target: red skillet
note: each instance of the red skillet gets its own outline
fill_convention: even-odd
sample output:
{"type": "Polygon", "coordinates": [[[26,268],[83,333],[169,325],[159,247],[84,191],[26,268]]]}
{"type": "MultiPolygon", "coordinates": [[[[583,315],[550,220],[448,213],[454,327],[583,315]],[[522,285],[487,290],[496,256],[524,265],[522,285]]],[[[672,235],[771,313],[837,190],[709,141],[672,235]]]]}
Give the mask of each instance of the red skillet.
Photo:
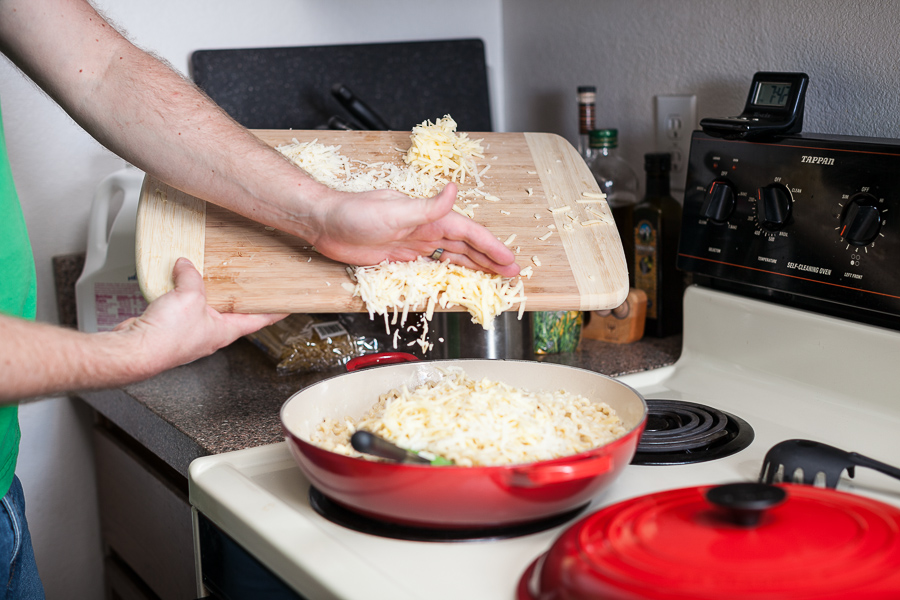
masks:
{"type": "Polygon", "coordinates": [[[642,397],[630,387],[596,372],[560,365],[540,362],[475,359],[394,364],[340,375],[305,388],[290,398],[282,407],[281,420],[290,451],[310,483],[336,503],[364,515],[404,525],[450,529],[509,526],[562,514],[581,506],[613,482],[631,460],[646,419],[646,405],[642,397]],[[609,404],[623,420],[628,431],[622,438],[587,452],[554,460],[508,466],[484,467],[436,466],[377,462],[345,456],[316,447],[306,440],[323,418],[360,417],[376,402],[378,395],[404,384],[412,388],[439,376],[441,367],[458,366],[475,379],[486,377],[530,390],[564,390],[609,404]]]}

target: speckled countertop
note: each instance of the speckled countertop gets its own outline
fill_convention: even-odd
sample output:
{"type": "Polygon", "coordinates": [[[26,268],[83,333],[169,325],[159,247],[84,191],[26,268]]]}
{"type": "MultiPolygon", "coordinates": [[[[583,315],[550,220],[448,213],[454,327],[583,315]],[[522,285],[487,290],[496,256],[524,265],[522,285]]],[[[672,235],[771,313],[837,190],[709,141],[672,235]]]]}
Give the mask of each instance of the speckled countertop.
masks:
{"type": "MultiPolygon", "coordinates": [[[[343,372],[343,367],[324,372],[283,376],[276,373],[274,366],[262,352],[245,340],[239,341],[211,356],[161,374],[146,381],[116,390],[81,393],[80,398],[186,477],[189,463],[197,457],[278,442],[282,440],[279,416],[280,407],[291,395],[308,385],[343,372]]],[[[661,367],[673,363],[681,352],[681,337],[676,336],[662,339],[647,338],[634,344],[618,345],[584,339],[578,352],[543,356],[541,360],[583,368],[613,376],[661,367]]]]}

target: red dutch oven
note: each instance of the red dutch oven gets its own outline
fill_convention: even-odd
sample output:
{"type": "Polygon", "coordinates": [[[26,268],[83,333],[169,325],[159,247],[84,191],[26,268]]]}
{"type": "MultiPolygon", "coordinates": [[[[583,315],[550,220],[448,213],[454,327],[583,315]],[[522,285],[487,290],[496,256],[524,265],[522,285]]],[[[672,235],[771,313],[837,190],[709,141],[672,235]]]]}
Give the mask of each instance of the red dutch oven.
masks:
{"type": "Polygon", "coordinates": [[[504,527],[559,515],[585,505],[594,495],[612,483],[632,459],[646,420],[646,405],[642,397],[630,387],[598,373],[562,365],[525,361],[471,359],[450,361],[408,362],[347,373],[316,383],[293,395],[281,408],[281,423],[292,455],[310,483],[331,500],[364,516],[404,525],[444,529],[504,527]],[[563,390],[609,404],[624,422],[627,433],[613,442],[580,454],[557,459],[517,465],[482,467],[437,466],[371,461],[330,452],[308,442],[310,435],[324,418],[360,417],[376,402],[379,395],[404,384],[411,389],[440,377],[440,369],[452,366],[460,367],[473,379],[488,378],[529,390],[563,390]]]}
{"type": "Polygon", "coordinates": [[[647,495],[611,505],[578,521],[562,534],[547,553],[533,563],[519,581],[517,600],[806,600],[884,600],[900,598],[900,509],[871,499],[833,490],[798,484],[771,485],[747,483],[713,487],[692,487],[647,495]]]}

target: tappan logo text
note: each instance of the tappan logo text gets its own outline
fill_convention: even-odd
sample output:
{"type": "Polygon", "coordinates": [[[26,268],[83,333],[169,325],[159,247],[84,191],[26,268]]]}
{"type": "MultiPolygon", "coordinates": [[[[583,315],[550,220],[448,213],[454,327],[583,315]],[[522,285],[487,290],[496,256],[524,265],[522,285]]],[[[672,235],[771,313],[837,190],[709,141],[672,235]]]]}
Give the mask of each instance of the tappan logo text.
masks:
{"type": "Polygon", "coordinates": [[[803,155],[801,159],[801,163],[807,163],[821,165],[834,165],[834,158],[830,158],[818,156],[811,156],[803,155]]]}

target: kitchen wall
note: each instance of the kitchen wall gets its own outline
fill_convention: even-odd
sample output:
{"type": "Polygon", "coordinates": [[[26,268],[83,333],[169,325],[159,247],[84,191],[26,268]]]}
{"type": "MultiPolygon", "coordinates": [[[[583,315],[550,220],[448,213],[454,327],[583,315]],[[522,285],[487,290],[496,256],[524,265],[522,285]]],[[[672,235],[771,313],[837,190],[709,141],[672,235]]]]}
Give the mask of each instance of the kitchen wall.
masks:
{"type": "Polygon", "coordinates": [[[530,129],[554,131],[574,141],[577,133],[575,90],[581,84],[597,85],[598,127],[619,127],[621,152],[639,173],[643,170],[642,154],[655,149],[653,96],[663,94],[696,94],[698,117],[737,115],[743,107],[752,75],[757,71],[805,71],[810,77],[804,124],[807,132],[900,138],[900,97],[897,78],[900,42],[896,34],[900,21],[900,4],[890,0],[851,2],[839,0],[555,0],[511,0],[504,3],[503,20],[506,94],[506,125],[511,130],[530,129]]]}
{"type": "MultiPolygon", "coordinates": [[[[334,44],[476,37],[485,40],[495,126],[502,129],[503,88],[500,76],[503,69],[500,0],[459,0],[449,5],[408,0],[383,0],[376,3],[363,0],[156,0],[96,0],[96,5],[129,34],[137,44],[162,56],[185,74],[190,53],[195,49],[334,44]]],[[[57,321],[51,263],[52,256],[84,251],[88,214],[95,187],[107,175],[125,164],[94,141],[4,59],[0,58],[0,99],[12,167],[34,247],[39,277],[39,320],[57,321]]],[[[23,405],[20,409],[23,437],[18,473],[26,489],[29,516],[38,561],[49,599],[93,599],[102,597],[101,556],[89,434],[90,416],[80,404],[63,397],[23,405]]]]}
{"type": "MultiPolygon", "coordinates": [[[[98,0],[98,4],[142,46],[154,50],[184,72],[193,49],[386,41],[479,36],[486,41],[496,129],[553,131],[575,141],[575,87],[581,84],[598,85],[599,125],[618,127],[624,156],[639,170],[643,153],[654,149],[653,95],[679,93],[697,94],[698,117],[734,114],[742,108],[750,78],[756,70],[803,70],[810,75],[805,130],[815,132],[897,137],[900,102],[895,76],[900,46],[895,34],[900,24],[900,5],[887,0],[850,3],[838,0],[552,0],[461,0],[449,4],[404,0],[254,0],[156,0],[98,0]]],[[[0,60],[0,96],[12,164],[34,243],[39,272],[40,320],[55,321],[50,257],[84,250],[89,201],[98,182],[123,163],[97,144],[6,62],[0,60]]],[[[88,435],[89,417],[77,403],[61,398],[22,406],[23,443],[19,474],[25,484],[36,549],[49,598],[99,598],[101,589],[99,541],[88,435]]]]}

